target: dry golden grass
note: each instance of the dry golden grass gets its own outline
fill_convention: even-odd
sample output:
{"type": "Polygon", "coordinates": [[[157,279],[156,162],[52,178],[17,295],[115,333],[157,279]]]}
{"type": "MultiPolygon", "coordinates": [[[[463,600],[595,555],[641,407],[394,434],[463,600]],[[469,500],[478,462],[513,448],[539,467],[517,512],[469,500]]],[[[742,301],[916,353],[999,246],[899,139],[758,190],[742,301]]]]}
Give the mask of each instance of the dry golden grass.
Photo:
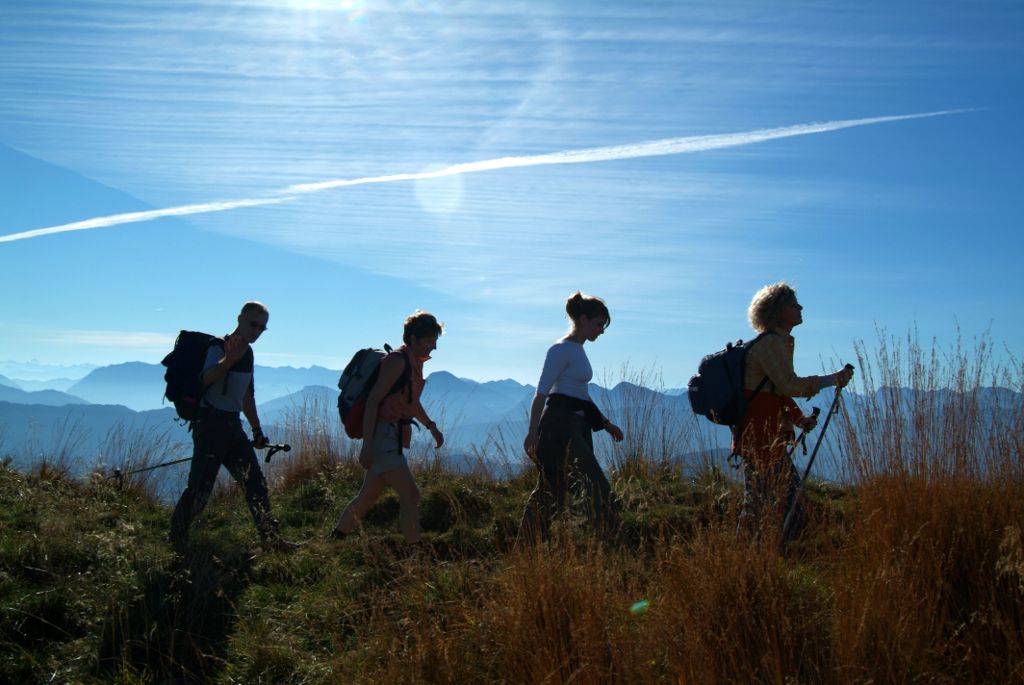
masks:
{"type": "MultiPolygon", "coordinates": [[[[925,350],[910,336],[904,341],[883,340],[871,354],[860,345],[857,387],[831,425],[829,443],[845,459],[842,485],[815,484],[807,493],[809,520],[802,538],[781,554],[774,545],[740,542],[735,535],[738,486],[711,468],[696,478],[682,476],[666,456],[681,446],[656,447],[664,436],[649,434],[644,453],[623,452],[611,480],[624,505],[624,534],[614,542],[596,541],[572,512],[556,525],[553,542],[515,549],[515,522],[531,486],[529,472],[498,481],[482,473],[456,475],[429,458],[417,467],[426,537],[441,561],[403,550],[397,531],[397,499],[385,496],[353,538],[337,545],[318,541],[360,483],[349,443],[335,442],[317,421],[298,416],[288,432],[295,451],[270,470],[276,506],[290,533],[314,542],[291,556],[250,554],[244,541],[254,533],[236,492],[227,492],[214,502],[186,560],[170,563],[146,521],[165,518],[151,502],[143,516],[101,484],[78,491],[48,473],[25,479],[0,471],[6,492],[32,492],[1,513],[21,533],[0,535],[0,588],[10,604],[5,616],[45,615],[52,624],[71,614],[47,583],[81,564],[101,564],[119,574],[108,590],[107,638],[91,638],[120,659],[112,669],[89,650],[87,639],[63,643],[53,657],[37,644],[0,629],[0,667],[31,651],[43,666],[22,664],[16,674],[60,673],[70,680],[108,682],[479,683],[1024,683],[1024,480],[1022,470],[1024,371],[1014,360],[996,365],[986,340],[969,349],[925,350]],[[120,546],[113,561],[87,539],[112,539],[106,528],[115,524],[146,540],[145,554],[120,546]],[[74,499],[79,518],[73,536],[64,533],[54,503],[74,499]],[[213,633],[204,610],[212,596],[220,599],[213,633]],[[121,586],[135,587],[132,601],[117,598],[121,586]]],[[[77,575],[75,601],[90,597],[88,573],[77,575]]],[[[661,410],[645,398],[641,417],[661,410]]]]}

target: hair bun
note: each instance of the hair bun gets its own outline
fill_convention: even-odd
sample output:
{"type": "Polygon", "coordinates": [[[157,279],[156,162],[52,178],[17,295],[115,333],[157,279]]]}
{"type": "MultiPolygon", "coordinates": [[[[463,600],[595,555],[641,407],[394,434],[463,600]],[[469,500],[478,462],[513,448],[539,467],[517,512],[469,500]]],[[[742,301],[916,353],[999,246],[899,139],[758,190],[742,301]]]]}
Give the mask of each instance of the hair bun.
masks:
{"type": "Polygon", "coordinates": [[[591,318],[598,316],[603,316],[610,324],[610,316],[604,301],[599,298],[585,295],[581,291],[577,291],[567,299],[565,310],[570,319],[574,321],[581,315],[585,315],[591,318]]]}

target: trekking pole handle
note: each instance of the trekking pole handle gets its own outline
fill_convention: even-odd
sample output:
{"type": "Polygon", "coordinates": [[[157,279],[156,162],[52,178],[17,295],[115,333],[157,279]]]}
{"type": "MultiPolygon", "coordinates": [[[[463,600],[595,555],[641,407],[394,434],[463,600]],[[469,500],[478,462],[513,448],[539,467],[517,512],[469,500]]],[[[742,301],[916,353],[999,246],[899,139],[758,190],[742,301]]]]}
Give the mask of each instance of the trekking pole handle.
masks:
{"type": "Polygon", "coordinates": [[[290,452],[291,448],[290,444],[281,443],[276,444],[271,444],[267,445],[268,451],[265,459],[265,463],[269,463],[272,457],[279,451],[290,452]]]}

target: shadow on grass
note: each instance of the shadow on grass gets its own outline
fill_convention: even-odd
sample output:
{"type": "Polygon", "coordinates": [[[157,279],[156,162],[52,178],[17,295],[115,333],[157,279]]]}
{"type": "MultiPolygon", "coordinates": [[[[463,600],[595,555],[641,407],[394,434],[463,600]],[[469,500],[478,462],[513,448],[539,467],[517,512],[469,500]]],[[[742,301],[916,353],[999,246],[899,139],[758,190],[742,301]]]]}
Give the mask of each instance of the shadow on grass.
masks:
{"type": "Polygon", "coordinates": [[[171,567],[140,571],[145,584],[135,601],[114,608],[104,622],[98,653],[97,676],[105,677],[130,674],[157,682],[208,682],[221,670],[228,636],[233,632],[237,618],[235,604],[250,582],[253,557],[249,549],[215,550],[194,542],[171,567]]]}

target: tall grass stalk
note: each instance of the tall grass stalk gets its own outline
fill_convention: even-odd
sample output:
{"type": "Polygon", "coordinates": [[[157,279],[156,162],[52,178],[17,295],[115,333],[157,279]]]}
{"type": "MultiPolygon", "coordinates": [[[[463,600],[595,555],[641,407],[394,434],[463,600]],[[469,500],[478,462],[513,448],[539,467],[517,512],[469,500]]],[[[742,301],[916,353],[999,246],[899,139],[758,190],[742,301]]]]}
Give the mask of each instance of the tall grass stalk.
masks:
{"type": "Polygon", "coordinates": [[[860,376],[859,397],[851,401],[838,440],[848,458],[849,478],[855,485],[857,508],[850,514],[848,536],[836,553],[832,576],[835,595],[832,622],[837,666],[845,678],[897,682],[946,677],[965,682],[995,681],[1013,674],[1024,677],[1024,597],[1019,580],[1020,521],[1024,520],[1024,466],[1021,459],[1023,373],[1015,360],[996,364],[990,342],[984,336],[969,348],[959,341],[949,349],[925,348],[913,332],[902,342],[883,334],[873,351],[862,343],[857,346],[860,376]]]}
{"type": "MultiPolygon", "coordinates": [[[[660,410],[643,396],[616,407],[617,423],[637,430],[638,439],[614,461],[609,477],[623,505],[623,531],[615,541],[597,541],[573,509],[554,525],[554,540],[528,549],[514,546],[517,520],[532,484],[529,466],[510,479],[454,472],[427,447],[414,454],[427,550],[409,552],[397,531],[398,498],[387,494],[368,514],[358,532],[339,544],[322,541],[327,524],[360,486],[354,446],[334,432],[333,406],[300,407],[276,437],[292,441],[294,451],[269,466],[275,506],[290,536],[312,540],[293,555],[253,552],[253,528],[238,496],[212,503],[183,556],[160,543],[168,512],[152,502],[131,500],[105,482],[85,486],[19,474],[0,465],[0,485],[8,505],[0,509],[0,667],[26,682],[48,680],[121,682],[466,683],[803,683],[1024,682],[1024,478],[1022,472],[1024,366],[1015,360],[997,365],[989,343],[928,350],[912,334],[903,340],[883,337],[876,348],[858,344],[858,387],[845,392],[828,441],[845,468],[843,485],[811,483],[805,497],[810,518],[801,538],[781,555],[775,545],[739,542],[734,534],[739,486],[715,467],[687,475],[669,453],[714,450],[686,432],[643,432],[660,410]]],[[[520,435],[505,435],[508,464],[522,464],[520,435]]]]}

